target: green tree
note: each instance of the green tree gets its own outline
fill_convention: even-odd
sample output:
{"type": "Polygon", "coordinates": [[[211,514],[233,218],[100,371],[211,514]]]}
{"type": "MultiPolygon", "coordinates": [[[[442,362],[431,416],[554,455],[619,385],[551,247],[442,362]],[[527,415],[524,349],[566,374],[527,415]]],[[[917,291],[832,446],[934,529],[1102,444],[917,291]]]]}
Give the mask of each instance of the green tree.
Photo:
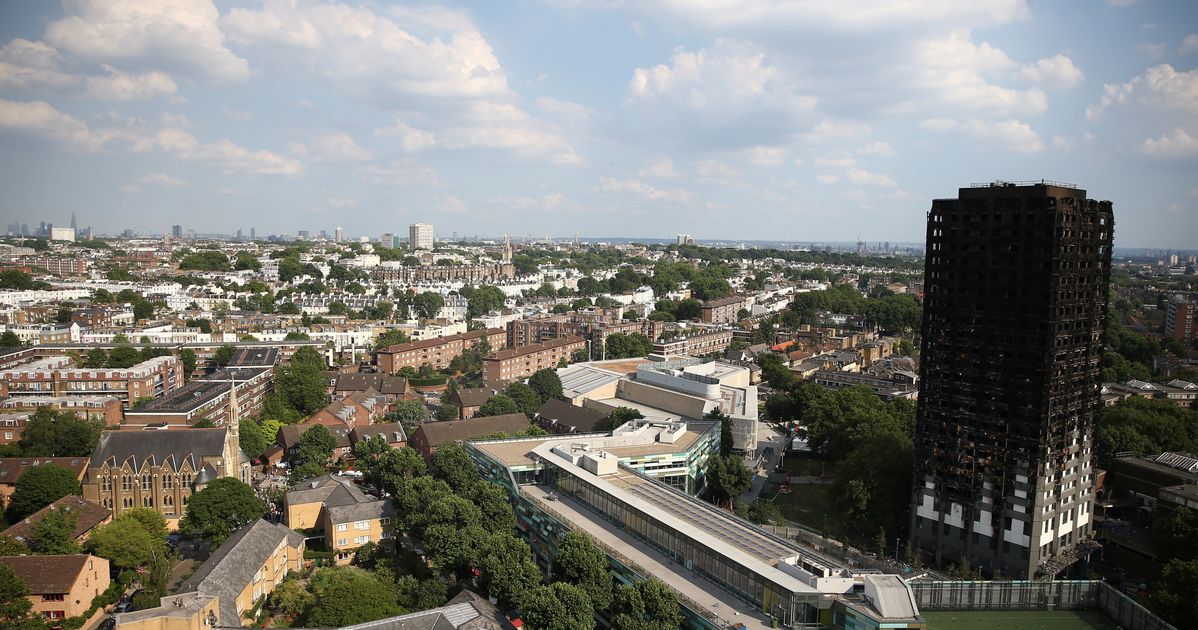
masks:
{"type": "MultiPolygon", "coordinates": [[[[368,464],[365,477],[367,481],[395,497],[408,496],[410,491],[415,491],[405,484],[419,478],[424,478],[430,481],[435,481],[427,476],[427,464],[421,456],[415,449],[406,446],[384,452],[375,462],[368,464]]],[[[397,498],[397,504],[403,502],[397,498]]]]}
{"type": "Polygon", "coordinates": [[[19,270],[12,269],[8,270],[0,271],[0,288],[8,289],[23,290],[33,289],[36,284],[32,277],[28,274],[19,270]]]}
{"type": "Polygon", "coordinates": [[[446,584],[438,578],[431,578],[423,580],[417,580],[414,576],[406,575],[396,580],[395,590],[398,595],[398,603],[410,613],[444,606],[448,599],[448,592],[446,584]]]}
{"type": "Polygon", "coordinates": [[[446,403],[441,405],[437,410],[436,415],[436,420],[441,421],[451,421],[459,419],[460,409],[454,405],[446,403]]]}
{"type": "Polygon", "coordinates": [[[303,582],[297,579],[285,579],[268,597],[268,608],[276,614],[293,621],[297,618],[314,603],[315,598],[303,582]]]}
{"type": "Polygon", "coordinates": [[[186,514],[180,523],[180,531],[203,538],[214,548],[218,546],[232,533],[262,517],[265,507],[248,485],[236,479],[228,477],[222,477],[212,481],[205,487],[191,497],[187,507],[186,514]]]}
{"type": "Polygon", "coordinates": [[[370,573],[356,567],[330,567],[317,570],[312,576],[309,587],[315,599],[304,616],[305,625],[336,628],[371,621],[400,614],[404,611],[399,605],[393,590],[370,573]]]}
{"type": "Polygon", "coordinates": [[[1198,449],[1198,411],[1180,408],[1169,400],[1153,400],[1132,396],[1102,410],[1096,433],[1096,463],[1101,467],[1109,467],[1116,453],[1129,451],[1142,456],[1168,451],[1190,452],[1198,449]]]}
{"type": "Polygon", "coordinates": [[[614,359],[646,356],[652,352],[652,343],[647,336],[641,333],[633,333],[627,334],[615,333],[608,336],[605,345],[606,359],[614,359]]]}
{"type": "Polygon", "coordinates": [[[1150,599],[1151,609],[1177,628],[1190,627],[1194,620],[1198,618],[1198,599],[1194,595],[1198,590],[1198,559],[1185,561],[1174,558],[1166,564],[1159,579],[1155,584],[1150,599]]]}
{"type": "Polygon", "coordinates": [[[639,410],[628,407],[617,407],[610,415],[606,422],[597,428],[602,431],[611,430],[619,427],[630,421],[643,418],[645,417],[639,410]]]}
{"type": "Polygon", "coordinates": [[[509,606],[519,601],[526,592],[538,586],[541,579],[541,573],[528,546],[524,541],[517,538],[510,532],[496,533],[488,538],[479,559],[480,585],[488,593],[497,598],[502,605],[509,606]]]}
{"type": "Polygon", "coordinates": [[[182,364],[184,373],[184,377],[186,380],[190,380],[195,371],[197,364],[197,357],[193,349],[186,348],[180,351],[180,360],[182,364]]]}
{"type": "Polygon", "coordinates": [[[513,400],[516,404],[518,409],[531,417],[539,408],[543,402],[542,397],[528,385],[520,382],[514,382],[504,390],[504,395],[513,400]]]}
{"type": "Polygon", "coordinates": [[[1163,507],[1158,504],[1152,518],[1152,545],[1159,558],[1166,559],[1178,559],[1186,561],[1198,559],[1198,511],[1183,507],[1172,509],[1163,507]]]}
{"type": "Polygon", "coordinates": [[[133,304],[133,312],[136,320],[144,320],[152,318],[155,312],[155,308],[153,303],[143,300],[139,300],[133,304]]]}
{"type": "Polygon", "coordinates": [[[309,415],[327,405],[327,397],[325,393],[325,383],[321,373],[325,368],[324,360],[312,347],[304,347],[297,351],[288,364],[277,369],[275,381],[275,391],[287,404],[304,415],[309,415]]]}
{"type": "Polygon", "coordinates": [[[735,499],[748,491],[751,485],[752,474],[745,464],[742,458],[735,456],[711,457],[708,462],[707,479],[707,485],[714,503],[730,507],[735,499]]]}
{"type": "Polygon", "coordinates": [[[146,517],[132,514],[139,509],[124,513],[110,522],[95,529],[88,537],[87,546],[90,553],[108,559],[116,569],[132,569],[151,566],[157,559],[166,555],[165,524],[160,529],[146,517]]]}
{"type": "Polygon", "coordinates": [[[396,422],[400,422],[408,432],[414,432],[416,428],[428,418],[428,410],[423,401],[416,399],[406,400],[401,400],[395,405],[395,409],[387,414],[388,421],[396,422]]]}
{"type": "Polygon", "coordinates": [[[599,610],[607,610],[612,602],[612,579],[606,554],[596,546],[589,536],[578,532],[568,532],[559,547],[552,563],[552,574],[556,581],[563,581],[582,588],[595,608],[599,610]]]}
{"type": "Polygon", "coordinates": [[[10,330],[5,330],[0,336],[0,347],[19,347],[24,345],[16,333],[10,330]]]}
{"type": "Polygon", "coordinates": [[[869,388],[861,386],[831,390],[805,390],[814,396],[801,409],[808,443],[813,451],[832,460],[842,460],[858,444],[870,436],[890,432],[911,436],[914,428],[914,408],[910,401],[888,403],[882,400],[869,388]]]}
{"type": "Polygon", "coordinates": [[[733,454],[734,442],[732,422],[731,417],[725,414],[718,407],[713,409],[704,416],[709,420],[717,420],[720,424],[720,438],[719,453],[721,457],[727,457],[733,454]]]}
{"type": "Polygon", "coordinates": [[[236,255],[234,266],[234,270],[249,270],[256,271],[260,270],[262,265],[256,256],[246,251],[239,251],[236,255]]]}
{"type": "Polygon", "coordinates": [[[30,536],[29,547],[36,553],[46,555],[68,555],[80,553],[80,546],[75,539],[75,529],[77,522],[77,515],[74,511],[59,509],[52,509],[47,511],[41,519],[34,526],[30,536]]]}
{"type": "Polygon", "coordinates": [[[328,428],[321,424],[315,424],[301,432],[299,440],[297,464],[302,465],[313,465],[319,468],[322,472],[331,462],[336,443],[336,438],[328,428]]]}
{"type": "Polygon", "coordinates": [[[214,364],[219,367],[224,367],[229,364],[237,350],[236,346],[229,344],[225,344],[221,346],[214,352],[213,359],[214,364]]]}
{"type": "Polygon", "coordinates": [[[375,344],[375,349],[380,350],[392,345],[406,343],[410,340],[407,335],[403,330],[397,329],[392,329],[385,332],[378,337],[375,344]]]}
{"type": "Polygon", "coordinates": [[[552,399],[563,399],[563,388],[561,380],[554,368],[542,368],[534,373],[530,378],[528,382],[529,387],[536,392],[542,402],[552,399]]]}
{"type": "Polygon", "coordinates": [[[479,408],[476,417],[485,417],[503,415],[516,413],[520,413],[521,409],[513,399],[503,394],[498,394],[485,401],[479,408]]]}
{"type": "Polygon", "coordinates": [[[540,586],[527,591],[520,597],[519,604],[522,614],[522,619],[530,630],[584,630],[594,628],[593,607],[585,591],[579,587],[562,582],[540,586]]]}
{"type": "Polygon", "coordinates": [[[27,469],[14,483],[14,490],[6,510],[6,517],[11,524],[16,522],[65,496],[81,494],[81,485],[72,470],[55,464],[45,464],[27,469]]]}
{"type": "Polygon", "coordinates": [[[245,418],[239,420],[239,443],[241,450],[252,458],[256,458],[264,453],[274,441],[275,435],[266,435],[260,422],[253,418],[245,418]]]}
{"type": "Polygon", "coordinates": [[[428,467],[433,477],[446,482],[455,493],[469,496],[480,482],[478,467],[461,446],[451,444],[439,447],[429,460],[428,467]]]}
{"type": "Polygon", "coordinates": [[[179,269],[184,270],[225,271],[229,269],[229,258],[224,254],[215,250],[206,250],[188,254],[180,261],[179,269]]]}
{"type": "Polygon", "coordinates": [[[467,319],[473,319],[486,313],[503,307],[506,300],[504,293],[498,288],[487,284],[476,288],[466,286],[459,293],[468,300],[468,306],[467,319]]]}
{"type": "Polygon", "coordinates": [[[433,319],[444,305],[444,298],[437,292],[427,291],[414,296],[411,301],[411,306],[421,319],[433,319]]]}
{"type": "Polygon", "coordinates": [[[103,426],[102,422],[79,419],[72,411],[55,412],[48,407],[39,407],[29,419],[18,443],[23,455],[31,457],[53,456],[58,457],[85,457],[91,454],[98,440],[103,426]]]}
{"type": "Polygon", "coordinates": [[[31,551],[26,544],[7,534],[0,534],[0,556],[9,556],[28,555],[31,551]]]}
{"type": "Polygon", "coordinates": [[[480,481],[473,488],[472,499],[482,514],[482,524],[484,528],[493,533],[511,533],[516,526],[515,518],[510,499],[505,489],[494,483],[480,481]]]}
{"type": "Polygon", "coordinates": [[[891,532],[906,531],[914,454],[912,439],[902,433],[890,431],[864,437],[837,467],[832,496],[837,507],[847,523],[868,523],[875,527],[880,526],[891,532]]]}
{"type": "Polygon", "coordinates": [[[681,626],[683,621],[682,611],[674,592],[656,577],[633,584],[621,585],[617,587],[613,596],[612,617],[612,630],[672,630],[681,626]]]}
{"type": "Polygon", "coordinates": [[[30,590],[22,578],[16,574],[14,570],[6,564],[0,564],[0,627],[16,630],[32,630],[39,627],[45,628],[44,624],[30,616],[33,601],[29,600],[30,590]]]}

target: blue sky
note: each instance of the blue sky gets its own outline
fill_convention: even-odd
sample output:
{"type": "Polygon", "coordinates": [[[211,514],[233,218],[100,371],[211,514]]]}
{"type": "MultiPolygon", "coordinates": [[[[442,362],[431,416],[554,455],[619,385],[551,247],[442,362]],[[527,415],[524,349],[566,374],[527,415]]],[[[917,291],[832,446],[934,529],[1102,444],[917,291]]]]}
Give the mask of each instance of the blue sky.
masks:
{"type": "Polygon", "coordinates": [[[1198,248],[1198,3],[1162,1],[874,0],[840,3],[811,0],[579,0],[422,4],[281,0],[259,3],[168,0],[67,0],[62,3],[0,2],[0,223],[49,221],[66,225],[71,213],[103,233],[132,228],[155,233],[176,222],[199,232],[291,233],[343,227],[349,235],[402,234],[413,220],[434,223],[438,234],[669,237],[681,231],[705,239],[921,241],[929,201],[976,181],[1045,178],[1074,183],[1115,204],[1117,245],[1198,248]]]}

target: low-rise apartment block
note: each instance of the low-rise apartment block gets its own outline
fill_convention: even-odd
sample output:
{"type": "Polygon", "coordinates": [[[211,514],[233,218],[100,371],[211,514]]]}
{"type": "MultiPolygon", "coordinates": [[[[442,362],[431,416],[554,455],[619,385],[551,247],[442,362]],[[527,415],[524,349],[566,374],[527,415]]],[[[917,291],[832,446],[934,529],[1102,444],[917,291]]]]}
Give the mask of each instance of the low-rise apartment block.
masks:
{"type": "Polygon", "coordinates": [[[656,341],[653,345],[654,354],[666,357],[689,356],[700,356],[715,353],[724,353],[733,340],[733,331],[729,329],[716,329],[696,332],[688,336],[656,341]]]}
{"type": "Polygon", "coordinates": [[[492,328],[443,337],[388,346],[377,353],[377,362],[379,369],[392,375],[405,367],[417,369],[428,363],[433,369],[445,369],[455,357],[460,356],[465,349],[476,347],[485,341],[493,351],[507,346],[507,335],[505,330],[498,328],[492,328]]]}
{"type": "Polygon", "coordinates": [[[121,630],[199,630],[218,627],[225,628],[242,626],[245,613],[252,610],[257,602],[270,595],[289,573],[303,568],[304,536],[280,524],[275,524],[259,519],[234,533],[172,594],[162,598],[158,607],[117,615],[117,627],[121,630]]]}
{"type": "Polygon", "coordinates": [[[273,391],[273,367],[230,367],[192,381],[168,395],[125,412],[125,423],[131,427],[141,428],[153,426],[158,427],[179,428],[190,427],[204,419],[219,427],[230,415],[231,392],[235,387],[238,417],[247,417],[257,414],[262,408],[266,395],[273,391]]]}
{"type": "Polygon", "coordinates": [[[529,377],[539,370],[545,368],[556,368],[562,360],[568,362],[574,352],[586,349],[586,341],[580,336],[555,339],[537,344],[495,352],[483,358],[483,379],[489,385],[494,386],[529,377]]]}
{"type": "Polygon", "coordinates": [[[378,498],[363,493],[350,478],[327,475],[301,483],[285,495],[284,512],[288,527],[292,529],[315,530],[323,534],[328,549],[333,552],[338,563],[348,563],[352,558],[355,550],[368,543],[378,544],[392,539],[394,532],[394,505],[392,501],[378,498]]]}
{"type": "Polygon", "coordinates": [[[733,324],[739,321],[738,313],[742,309],[749,310],[750,301],[745,296],[730,296],[724,298],[714,299],[703,303],[700,318],[703,322],[718,324],[733,324]]]}
{"type": "Polygon", "coordinates": [[[175,356],[155,357],[126,369],[106,368],[74,368],[70,357],[60,356],[41,359],[28,364],[0,371],[0,396],[43,396],[48,397],[108,395],[117,398],[130,405],[142,398],[159,398],[183,386],[184,377],[181,361],[175,356]]]}

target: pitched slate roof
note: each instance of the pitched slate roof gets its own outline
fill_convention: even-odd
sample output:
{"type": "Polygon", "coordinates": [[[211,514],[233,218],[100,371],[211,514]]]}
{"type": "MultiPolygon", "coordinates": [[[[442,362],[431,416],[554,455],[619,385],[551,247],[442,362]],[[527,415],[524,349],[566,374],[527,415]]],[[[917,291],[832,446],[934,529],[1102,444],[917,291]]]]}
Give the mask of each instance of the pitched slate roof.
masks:
{"type": "Polygon", "coordinates": [[[43,465],[56,465],[68,468],[74,472],[77,477],[81,476],[88,466],[88,458],[84,457],[13,457],[9,458],[0,458],[0,484],[14,484],[30,468],[43,465]]]}
{"type": "Polygon", "coordinates": [[[218,597],[222,622],[227,624],[232,620],[241,625],[236,606],[236,598],[284,540],[292,547],[299,547],[304,541],[303,535],[289,529],[283,525],[259,519],[234,533],[178,588],[177,593],[195,592],[218,597]]]}
{"type": "Polygon", "coordinates": [[[586,408],[573,405],[558,399],[549,399],[536,412],[542,426],[554,433],[586,433],[595,431],[598,425],[606,421],[607,416],[586,408]]]}
{"type": "Polygon", "coordinates": [[[68,495],[46,506],[5,530],[5,534],[20,540],[25,541],[29,539],[36,525],[52,511],[67,511],[76,515],[76,522],[73,537],[77,539],[98,525],[107,521],[112,515],[112,510],[78,496],[68,495]]]}
{"type": "Polygon", "coordinates": [[[91,467],[99,467],[106,463],[117,468],[129,460],[135,472],[140,471],[144,466],[167,465],[174,470],[180,469],[184,461],[188,461],[193,471],[202,466],[202,459],[210,457],[219,458],[223,456],[227,427],[206,429],[152,430],[125,430],[103,431],[91,458],[91,467]]]}
{"type": "Polygon", "coordinates": [[[0,557],[0,563],[7,565],[26,583],[32,595],[55,594],[69,593],[91,555],[86,554],[74,555],[41,555],[0,557]]]}
{"type": "Polygon", "coordinates": [[[355,443],[361,440],[368,439],[377,435],[381,435],[389,442],[407,441],[407,435],[401,423],[382,423],[359,427],[355,427],[351,432],[351,440],[355,443]]]}
{"type": "Polygon", "coordinates": [[[368,389],[373,389],[388,395],[401,395],[407,390],[407,383],[405,378],[379,373],[339,373],[336,377],[334,391],[364,391],[368,389]]]}
{"type": "Polygon", "coordinates": [[[424,423],[417,429],[417,433],[423,432],[425,438],[430,446],[435,447],[444,444],[476,438],[498,433],[516,433],[526,430],[530,424],[526,415],[522,413],[516,413],[454,421],[424,423]]]}
{"type": "Polygon", "coordinates": [[[453,395],[459,407],[473,407],[480,406],[493,396],[497,394],[498,390],[487,388],[458,388],[453,395]]]}
{"type": "Polygon", "coordinates": [[[468,590],[463,590],[443,607],[342,627],[341,630],[499,630],[513,627],[499,609],[480,596],[468,590]]]}

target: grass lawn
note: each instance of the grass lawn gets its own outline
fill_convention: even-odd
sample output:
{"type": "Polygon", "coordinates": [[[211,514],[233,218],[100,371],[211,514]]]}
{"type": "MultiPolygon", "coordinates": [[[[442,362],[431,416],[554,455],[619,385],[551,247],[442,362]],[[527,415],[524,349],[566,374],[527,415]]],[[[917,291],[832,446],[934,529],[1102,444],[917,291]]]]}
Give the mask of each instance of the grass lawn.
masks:
{"type": "Polygon", "coordinates": [[[1101,612],[1095,611],[938,611],[921,613],[928,620],[928,630],[964,630],[978,628],[990,630],[1115,630],[1119,627],[1110,621],[1101,612]]]}
{"type": "Polygon", "coordinates": [[[792,484],[790,494],[778,494],[776,485],[770,484],[762,492],[759,500],[773,502],[785,518],[820,531],[826,529],[831,532],[841,531],[841,524],[831,501],[831,485],[792,484]]]}

